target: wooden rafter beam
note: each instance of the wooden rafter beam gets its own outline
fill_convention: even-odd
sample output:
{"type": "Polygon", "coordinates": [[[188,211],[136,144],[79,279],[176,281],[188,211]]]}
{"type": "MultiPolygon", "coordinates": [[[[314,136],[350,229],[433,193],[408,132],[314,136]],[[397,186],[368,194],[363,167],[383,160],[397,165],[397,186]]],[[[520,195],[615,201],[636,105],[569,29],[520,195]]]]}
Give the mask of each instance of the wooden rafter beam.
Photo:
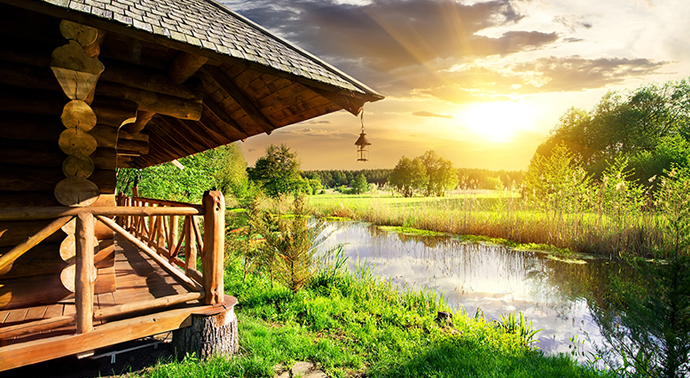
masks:
{"type": "Polygon", "coordinates": [[[132,87],[122,84],[107,82],[100,82],[96,89],[96,93],[100,95],[129,100],[135,102],[139,105],[139,110],[143,110],[171,116],[178,118],[199,120],[201,116],[202,106],[201,102],[163,94],[158,94],[153,92],[132,87]]]}
{"type": "Polygon", "coordinates": [[[200,121],[207,129],[209,133],[216,135],[216,139],[222,140],[221,144],[226,144],[231,143],[236,140],[241,138],[234,134],[239,134],[244,135],[240,131],[233,128],[229,126],[227,127],[233,132],[229,135],[227,131],[222,129],[215,124],[215,122],[210,119],[203,113],[200,121]]]}
{"type": "Polygon", "coordinates": [[[211,136],[206,133],[203,127],[196,128],[192,127],[186,122],[182,120],[177,119],[173,119],[173,126],[178,124],[179,128],[178,131],[184,130],[186,135],[187,133],[193,138],[197,141],[206,147],[205,149],[211,148],[217,145],[219,142],[217,141],[211,136]]]}
{"type": "Polygon", "coordinates": [[[175,132],[174,128],[167,120],[162,117],[156,117],[154,121],[157,127],[155,134],[161,138],[167,138],[166,142],[170,145],[174,146],[178,146],[178,153],[179,155],[179,150],[184,151],[184,156],[190,155],[195,153],[201,150],[199,146],[191,146],[190,143],[182,143],[187,142],[184,137],[175,132]]]}
{"type": "Polygon", "coordinates": [[[271,121],[260,111],[232,80],[225,75],[218,67],[206,66],[201,69],[201,71],[210,76],[222,89],[226,91],[249,116],[269,135],[275,128],[271,121]]]}
{"type": "Polygon", "coordinates": [[[178,119],[172,117],[168,118],[161,117],[162,122],[169,126],[165,130],[169,136],[177,140],[182,140],[186,142],[193,150],[192,154],[209,149],[208,143],[201,138],[197,135],[189,132],[178,124],[178,119]]]}
{"type": "Polygon", "coordinates": [[[208,58],[187,52],[180,52],[173,60],[168,67],[168,75],[173,82],[180,84],[184,82],[196,73],[208,60],[208,58]]]}
{"type": "Polygon", "coordinates": [[[205,109],[215,115],[223,122],[228,126],[238,131],[247,136],[249,135],[242,127],[238,125],[236,121],[231,117],[221,108],[219,104],[209,97],[204,102],[205,109]]]}

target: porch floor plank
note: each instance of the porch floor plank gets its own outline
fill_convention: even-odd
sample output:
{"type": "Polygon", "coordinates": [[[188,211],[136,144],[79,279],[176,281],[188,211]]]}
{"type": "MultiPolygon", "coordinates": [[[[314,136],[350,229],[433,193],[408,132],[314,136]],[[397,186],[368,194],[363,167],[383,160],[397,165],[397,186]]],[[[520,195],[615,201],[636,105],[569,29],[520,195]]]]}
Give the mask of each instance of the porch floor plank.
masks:
{"type": "MultiPolygon", "coordinates": [[[[99,294],[94,297],[94,309],[101,309],[129,303],[149,300],[188,292],[185,287],[180,284],[170,275],[166,272],[152,259],[122,238],[116,236],[115,249],[115,262],[114,267],[116,278],[116,292],[99,294]]],[[[0,327],[13,325],[40,319],[71,315],[76,313],[74,295],[70,295],[55,304],[0,311],[0,327]]],[[[76,327],[72,324],[43,332],[0,341],[0,355],[4,347],[17,344],[26,343],[58,336],[73,335],[76,327]]],[[[97,328],[110,323],[98,320],[93,323],[97,328]]],[[[195,303],[188,306],[199,305],[195,303]]]]}

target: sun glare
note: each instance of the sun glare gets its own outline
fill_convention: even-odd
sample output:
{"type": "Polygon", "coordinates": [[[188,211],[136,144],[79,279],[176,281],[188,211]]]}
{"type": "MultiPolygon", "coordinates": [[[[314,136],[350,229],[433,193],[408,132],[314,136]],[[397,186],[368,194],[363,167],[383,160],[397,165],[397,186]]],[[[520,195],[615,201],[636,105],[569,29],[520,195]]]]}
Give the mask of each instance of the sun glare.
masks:
{"type": "Polygon", "coordinates": [[[509,102],[504,102],[479,103],[470,105],[465,109],[456,117],[460,122],[460,126],[463,126],[473,133],[488,141],[495,142],[507,142],[511,140],[515,137],[517,131],[526,129],[533,125],[533,110],[528,106],[515,102],[509,102]]]}

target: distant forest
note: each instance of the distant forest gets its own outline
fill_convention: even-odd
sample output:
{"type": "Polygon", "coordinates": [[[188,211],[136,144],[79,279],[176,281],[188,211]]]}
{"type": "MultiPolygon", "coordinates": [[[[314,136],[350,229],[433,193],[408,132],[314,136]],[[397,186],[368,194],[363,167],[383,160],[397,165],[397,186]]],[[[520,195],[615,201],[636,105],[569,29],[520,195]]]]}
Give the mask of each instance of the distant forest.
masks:
{"type": "MultiPolygon", "coordinates": [[[[502,187],[510,188],[520,186],[525,175],[525,171],[513,171],[467,168],[458,168],[457,172],[459,183],[458,188],[463,189],[496,189],[502,187]]],[[[318,178],[322,184],[330,188],[336,188],[344,185],[349,186],[356,176],[363,174],[366,178],[368,183],[372,183],[382,187],[386,184],[393,169],[368,169],[366,170],[321,170],[303,171],[301,175],[305,178],[318,178]]]]}

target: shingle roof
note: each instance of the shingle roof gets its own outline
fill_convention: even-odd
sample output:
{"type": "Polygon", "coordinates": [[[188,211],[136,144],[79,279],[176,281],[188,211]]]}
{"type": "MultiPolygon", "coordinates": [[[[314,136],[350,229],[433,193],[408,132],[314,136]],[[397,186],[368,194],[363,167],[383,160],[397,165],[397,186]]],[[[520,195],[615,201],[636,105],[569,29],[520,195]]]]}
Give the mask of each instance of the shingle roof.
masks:
{"type": "Polygon", "coordinates": [[[117,23],[204,49],[210,50],[218,54],[254,62],[281,71],[331,85],[354,92],[381,98],[382,96],[346,74],[286,41],[272,34],[265,29],[212,0],[169,0],[165,1],[147,0],[41,0],[53,5],[102,18],[117,23]]]}

